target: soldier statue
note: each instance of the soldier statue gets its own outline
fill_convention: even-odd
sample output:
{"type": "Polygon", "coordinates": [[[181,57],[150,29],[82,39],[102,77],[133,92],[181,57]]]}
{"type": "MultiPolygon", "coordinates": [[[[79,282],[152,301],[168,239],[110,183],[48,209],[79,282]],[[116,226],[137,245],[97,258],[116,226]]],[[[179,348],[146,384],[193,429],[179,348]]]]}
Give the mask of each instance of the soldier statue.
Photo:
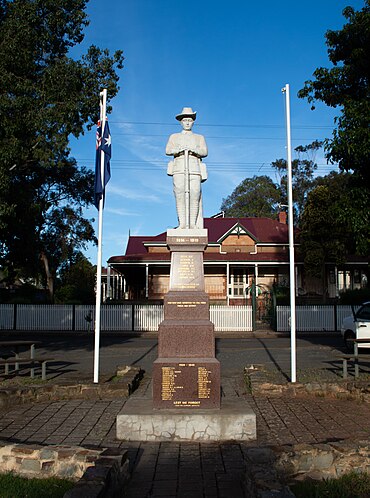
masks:
{"type": "Polygon", "coordinates": [[[183,129],[181,133],[172,134],[169,138],[166,148],[166,155],[174,156],[174,159],[168,163],[168,167],[167,174],[173,177],[173,188],[176,201],[176,206],[179,225],[179,229],[198,229],[203,227],[201,185],[207,178],[207,174],[206,165],[202,162],[202,158],[206,157],[208,153],[206,142],[204,136],[192,133],[192,128],[197,114],[189,107],[184,107],[181,113],[175,117],[181,124],[183,129]]]}

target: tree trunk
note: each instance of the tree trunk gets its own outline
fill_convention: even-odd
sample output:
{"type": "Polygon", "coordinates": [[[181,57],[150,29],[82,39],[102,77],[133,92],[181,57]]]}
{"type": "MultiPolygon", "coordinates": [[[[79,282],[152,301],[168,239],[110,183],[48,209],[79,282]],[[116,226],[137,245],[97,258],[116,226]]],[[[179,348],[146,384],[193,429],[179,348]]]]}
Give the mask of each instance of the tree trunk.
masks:
{"type": "Polygon", "coordinates": [[[43,252],[42,251],[40,257],[43,263],[46,276],[47,286],[48,291],[49,295],[49,299],[50,303],[54,303],[54,278],[51,272],[50,271],[48,259],[45,253],[43,252]]]}

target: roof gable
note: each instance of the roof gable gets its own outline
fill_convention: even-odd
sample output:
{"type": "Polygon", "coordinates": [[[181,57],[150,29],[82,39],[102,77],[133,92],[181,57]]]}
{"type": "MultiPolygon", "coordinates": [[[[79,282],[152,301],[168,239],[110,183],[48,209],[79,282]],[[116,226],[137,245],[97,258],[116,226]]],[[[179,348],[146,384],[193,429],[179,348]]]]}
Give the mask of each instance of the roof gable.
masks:
{"type": "Polygon", "coordinates": [[[273,243],[288,243],[288,225],[281,223],[277,220],[273,220],[269,218],[204,218],[204,225],[208,230],[208,241],[216,243],[224,238],[231,229],[239,224],[246,232],[250,236],[257,242],[270,244],[273,243]]]}
{"type": "Polygon", "coordinates": [[[258,242],[258,241],[255,236],[251,233],[244,227],[242,226],[240,222],[236,222],[234,226],[230,228],[227,232],[218,239],[217,242],[222,243],[225,239],[231,235],[236,235],[239,237],[243,235],[246,235],[250,237],[254,242],[258,242]]]}

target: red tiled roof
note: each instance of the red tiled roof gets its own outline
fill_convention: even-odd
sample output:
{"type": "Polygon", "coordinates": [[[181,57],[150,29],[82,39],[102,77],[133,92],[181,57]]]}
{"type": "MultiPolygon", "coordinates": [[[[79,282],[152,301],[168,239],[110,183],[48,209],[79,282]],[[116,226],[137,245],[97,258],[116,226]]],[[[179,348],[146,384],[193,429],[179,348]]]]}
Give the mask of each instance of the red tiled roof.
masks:
{"type": "MultiPolygon", "coordinates": [[[[128,240],[128,242],[125,255],[146,253],[147,252],[143,244],[145,242],[152,242],[157,241],[158,237],[159,236],[130,236],[128,240]]],[[[166,234],[164,233],[163,243],[166,239],[166,234]]]]}
{"type": "MultiPolygon", "coordinates": [[[[235,225],[240,224],[257,242],[269,244],[283,243],[288,244],[288,226],[277,221],[267,218],[204,218],[204,226],[208,231],[208,237],[209,243],[216,243],[232,229],[235,225]]],[[[148,253],[145,243],[152,244],[156,243],[165,244],[166,238],[166,232],[153,236],[130,236],[127,247],[126,252],[124,256],[113,256],[109,259],[109,263],[128,261],[137,261],[144,260],[159,261],[161,260],[166,261],[170,259],[170,253],[148,253]]],[[[232,253],[232,260],[251,260],[278,261],[280,257],[275,254],[263,254],[253,255],[242,253],[232,253]]],[[[230,259],[231,254],[227,255],[213,253],[205,254],[205,260],[219,260],[221,261],[230,259]]],[[[285,261],[285,255],[282,255],[285,261]]]]}
{"type": "Polygon", "coordinates": [[[247,230],[258,242],[267,243],[288,243],[288,226],[270,218],[204,218],[204,225],[208,230],[208,237],[210,242],[216,242],[219,240],[237,224],[239,224],[247,230]]]}
{"type": "MultiPolygon", "coordinates": [[[[204,262],[225,262],[229,261],[238,262],[289,262],[289,256],[288,252],[284,253],[260,253],[256,254],[244,253],[229,253],[225,254],[217,253],[210,253],[204,252],[204,262]]],[[[161,262],[170,263],[170,250],[165,253],[150,253],[130,255],[120,256],[114,256],[109,259],[109,263],[114,264],[114,263],[135,262],[161,262]]]]}

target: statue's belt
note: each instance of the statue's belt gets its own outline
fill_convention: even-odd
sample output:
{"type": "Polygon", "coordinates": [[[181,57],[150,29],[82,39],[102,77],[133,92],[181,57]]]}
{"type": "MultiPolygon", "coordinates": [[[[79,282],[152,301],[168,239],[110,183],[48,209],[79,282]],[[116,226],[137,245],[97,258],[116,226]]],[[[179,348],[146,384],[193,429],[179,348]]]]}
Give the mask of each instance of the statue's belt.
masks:
{"type": "MultiPolygon", "coordinates": [[[[176,157],[174,158],[180,157],[185,155],[185,152],[183,151],[173,156],[176,157]]],[[[189,156],[198,157],[196,154],[190,151],[189,152],[189,156]]]]}

